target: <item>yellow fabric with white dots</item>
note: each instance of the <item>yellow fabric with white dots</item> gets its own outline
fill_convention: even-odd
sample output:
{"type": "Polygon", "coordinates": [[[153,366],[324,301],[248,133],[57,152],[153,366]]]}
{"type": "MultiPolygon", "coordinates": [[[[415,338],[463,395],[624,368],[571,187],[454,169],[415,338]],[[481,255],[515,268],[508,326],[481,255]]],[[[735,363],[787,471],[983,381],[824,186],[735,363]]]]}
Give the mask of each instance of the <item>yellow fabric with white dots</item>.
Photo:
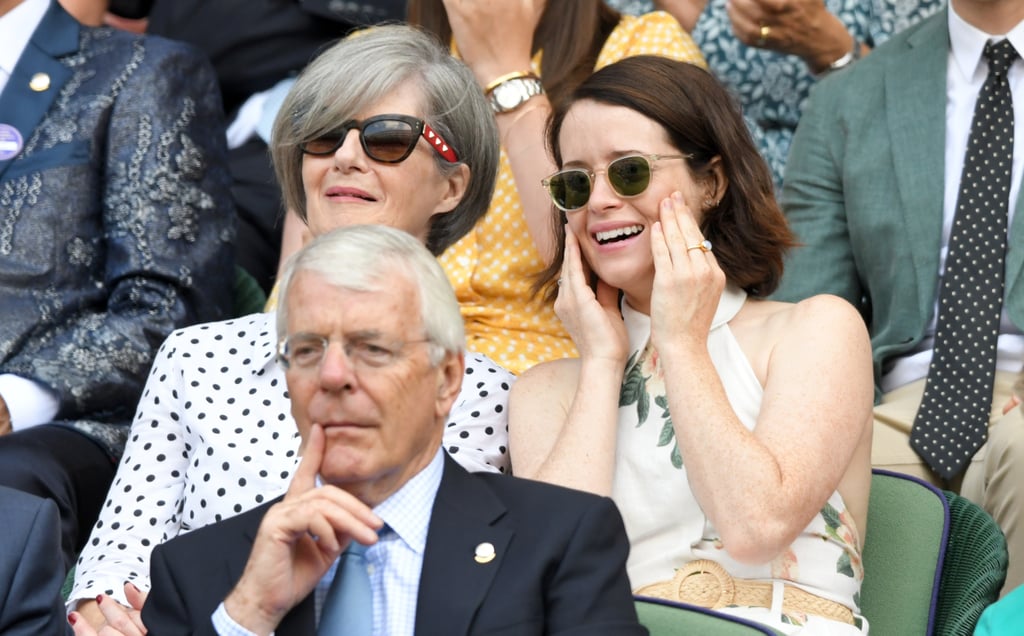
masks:
{"type": "MultiPolygon", "coordinates": [[[[576,348],[554,313],[552,305],[533,298],[530,290],[536,276],[545,266],[530,237],[507,156],[503,149],[496,190],[487,214],[470,233],[443,253],[440,261],[455,289],[465,323],[468,349],[487,355],[514,373],[519,373],[542,361],[577,356],[576,348]]],[[[624,16],[610,35],[598,57],[597,69],[629,56],[646,54],[663,56],[706,66],[697,46],[671,15],[663,12],[654,12],[639,16],[624,16]]],[[[534,71],[539,73],[539,54],[533,61],[534,71]]]]}

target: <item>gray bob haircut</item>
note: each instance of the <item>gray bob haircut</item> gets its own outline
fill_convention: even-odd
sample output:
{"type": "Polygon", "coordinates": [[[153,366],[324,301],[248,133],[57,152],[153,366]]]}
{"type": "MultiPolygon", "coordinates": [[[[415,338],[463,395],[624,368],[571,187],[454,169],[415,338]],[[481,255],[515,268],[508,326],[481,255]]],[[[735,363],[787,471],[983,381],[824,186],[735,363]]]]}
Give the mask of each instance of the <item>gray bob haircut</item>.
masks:
{"type": "MultiPolygon", "coordinates": [[[[272,132],[271,154],[286,206],[306,220],[306,202],[302,179],[303,154],[299,144],[332,132],[400,87],[412,83],[420,87],[423,101],[421,113],[400,113],[422,117],[455,151],[459,161],[470,169],[470,180],[462,200],[448,213],[434,215],[425,246],[437,256],[468,232],[488,210],[494,189],[500,153],[498,133],[493,114],[470,69],[449,54],[433,36],[415,27],[400,23],[368,28],[342,39],[313,60],[299,76],[278,112],[272,132]]],[[[456,167],[432,152],[441,175],[448,176],[456,167]]]]}
{"type": "Polygon", "coordinates": [[[288,300],[291,284],[296,274],[303,272],[315,273],[331,285],[340,289],[363,292],[380,291],[391,286],[396,276],[407,278],[418,290],[420,315],[425,337],[431,342],[430,353],[431,364],[437,365],[447,352],[462,354],[466,347],[463,321],[455,294],[440,264],[418,239],[400,230],[380,225],[355,225],[336,229],[316,238],[294,255],[287,263],[279,285],[280,294],[276,312],[278,340],[287,336],[288,300]]]}

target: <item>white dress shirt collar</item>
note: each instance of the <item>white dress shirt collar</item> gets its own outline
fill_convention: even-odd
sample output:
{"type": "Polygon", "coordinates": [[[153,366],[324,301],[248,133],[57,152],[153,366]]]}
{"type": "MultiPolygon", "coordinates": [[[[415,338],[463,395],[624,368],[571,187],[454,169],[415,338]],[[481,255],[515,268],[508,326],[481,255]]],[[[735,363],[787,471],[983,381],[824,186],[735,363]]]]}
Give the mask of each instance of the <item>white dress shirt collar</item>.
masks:
{"type": "Polygon", "coordinates": [[[30,39],[50,5],[50,0],[25,0],[0,18],[0,42],[4,42],[0,49],[0,94],[5,87],[7,82],[30,39]]]}
{"type": "MultiPolygon", "coordinates": [[[[983,58],[983,49],[988,40],[993,39],[998,40],[1009,39],[1020,55],[1024,56],[1024,22],[1018,23],[1012,30],[1005,34],[989,34],[966,22],[956,12],[951,4],[948,13],[948,20],[952,57],[963,76],[969,80],[979,74],[983,81],[984,76],[987,72],[987,64],[983,58]]],[[[1015,65],[1023,63],[1019,59],[1015,65]]]]}
{"type": "Polygon", "coordinates": [[[439,447],[432,461],[398,490],[375,508],[374,512],[384,520],[387,524],[413,551],[422,556],[424,551],[433,506],[443,473],[444,463],[444,453],[439,447]]]}

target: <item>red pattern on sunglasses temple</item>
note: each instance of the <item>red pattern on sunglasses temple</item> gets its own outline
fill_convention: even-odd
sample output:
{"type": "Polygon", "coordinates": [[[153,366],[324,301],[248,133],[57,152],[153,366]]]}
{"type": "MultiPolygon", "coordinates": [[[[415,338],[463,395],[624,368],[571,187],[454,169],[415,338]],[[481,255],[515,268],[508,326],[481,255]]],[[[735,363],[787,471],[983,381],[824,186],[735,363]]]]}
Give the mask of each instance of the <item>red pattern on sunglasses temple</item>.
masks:
{"type": "Polygon", "coordinates": [[[457,163],[458,159],[456,154],[449,144],[425,122],[423,123],[423,136],[444,159],[451,163],[457,163]]]}

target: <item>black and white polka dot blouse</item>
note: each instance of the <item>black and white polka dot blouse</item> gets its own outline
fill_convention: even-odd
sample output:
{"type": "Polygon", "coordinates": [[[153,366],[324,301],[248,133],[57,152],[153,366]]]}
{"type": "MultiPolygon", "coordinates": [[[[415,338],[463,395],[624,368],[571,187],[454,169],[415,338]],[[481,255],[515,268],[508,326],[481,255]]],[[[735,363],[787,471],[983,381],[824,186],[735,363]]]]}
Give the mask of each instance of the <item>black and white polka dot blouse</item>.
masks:
{"type": "MultiPolygon", "coordinates": [[[[299,436],[291,414],[284,373],[275,360],[275,314],[263,313],[232,320],[192,326],[172,333],[159,350],[139,404],[125,451],[101,514],[78,561],[69,607],[104,592],[124,603],[123,582],[130,580],[143,590],[149,590],[149,555],[155,544],[254,507],[283,493],[298,462],[299,436]]],[[[467,354],[463,388],[447,422],[443,443],[449,454],[469,471],[508,471],[507,447],[507,402],[514,376],[483,355],[467,354]]]]}

